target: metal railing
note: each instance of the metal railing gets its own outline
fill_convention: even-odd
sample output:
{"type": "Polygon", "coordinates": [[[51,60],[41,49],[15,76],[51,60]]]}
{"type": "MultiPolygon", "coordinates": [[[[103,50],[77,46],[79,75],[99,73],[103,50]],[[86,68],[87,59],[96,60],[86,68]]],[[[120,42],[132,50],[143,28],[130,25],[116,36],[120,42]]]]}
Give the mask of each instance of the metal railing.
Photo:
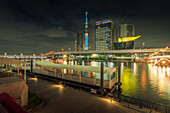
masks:
{"type": "Polygon", "coordinates": [[[107,96],[112,98],[121,103],[122,102],[128,106],[126,107],[129,107],[133,105],[134,107],[134,105],[139,107],[141,109],[145,108],[150,110],[150,113],[153,111],[155,111],[163,113],[169,113],[170,111],[170,106],[158,103],[148,101],[140,99],[139,99],[132,97],[127,96],[120,94],[116,93],[108,93],[108,94],[107,96]],[[110,94],[110,96],[108,95],[110,94]]]}

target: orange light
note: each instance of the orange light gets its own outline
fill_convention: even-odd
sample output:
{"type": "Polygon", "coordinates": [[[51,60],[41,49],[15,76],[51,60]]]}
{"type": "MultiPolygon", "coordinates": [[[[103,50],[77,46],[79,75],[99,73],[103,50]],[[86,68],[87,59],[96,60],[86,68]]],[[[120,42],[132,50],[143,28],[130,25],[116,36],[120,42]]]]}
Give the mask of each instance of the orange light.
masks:
{"type": "Polygon", "coordinates": [[[64,86],[60,85],[55,84],[57,85],[52,85],[52,87],[63,88],[63,87],[64,86]]]}
{"type": "Polygon", "coordinates": [[[166,61],[162,61],[162,63],[166,63],[166,61]]]}

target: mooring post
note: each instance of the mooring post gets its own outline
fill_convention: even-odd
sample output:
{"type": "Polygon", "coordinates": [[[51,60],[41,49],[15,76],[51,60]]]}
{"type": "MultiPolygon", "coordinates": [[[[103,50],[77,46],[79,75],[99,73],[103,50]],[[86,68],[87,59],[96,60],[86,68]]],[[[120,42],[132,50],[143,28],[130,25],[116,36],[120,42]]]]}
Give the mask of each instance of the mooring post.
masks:
{"type": "Polygon", "coordinates": [[[101,63],[101,88],[102,92],[104,88],[104,65],[102,61],[101,63]]]}
{"type": "Polygon", "coordinates": [[[30,72],[33,73],[33,59],[31,59],[31,65],[30,63],[31,68],[30,72]]]}
{"type": "Polygon", "coordinates": [[[120,103],[121,101],[121,62],[119,60],[118,65],[118,97],[120,103]]]}
{"type": "Polygon", "coordinates": [[[119,62],[118,65],[118,89],[120,92],[121,86],[121,62],[119,62]]]}

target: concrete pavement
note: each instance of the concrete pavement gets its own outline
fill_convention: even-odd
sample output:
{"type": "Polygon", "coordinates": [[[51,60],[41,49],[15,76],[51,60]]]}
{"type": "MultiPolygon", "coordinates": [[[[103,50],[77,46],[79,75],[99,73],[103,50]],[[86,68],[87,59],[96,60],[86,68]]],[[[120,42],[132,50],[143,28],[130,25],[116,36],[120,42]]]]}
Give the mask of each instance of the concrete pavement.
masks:
{"type": "Polygon", "coordinates": [[[36,111],[35,113],[135,113],[142,112],[137,109],[131,109],[124,106],[115,101],[110,102],[110,100],[91,94],[81,90],[78,90],[68,86],[64,87],[56,84],[55,83],[40,79],[37,80],[32,78],[28,77],[27,82],[30,91],[34,93],[36,93],[42,98],[44,98],[45,102],[46,103],[44,107],[36,111]]]}

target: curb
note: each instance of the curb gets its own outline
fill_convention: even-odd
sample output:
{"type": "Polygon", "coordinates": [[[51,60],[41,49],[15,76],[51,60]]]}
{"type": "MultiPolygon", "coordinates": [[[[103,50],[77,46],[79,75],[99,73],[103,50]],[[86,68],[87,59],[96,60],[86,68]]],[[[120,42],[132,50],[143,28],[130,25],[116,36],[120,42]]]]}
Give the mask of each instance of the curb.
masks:
{"type": "Polygon", "coordinates": [[[28,110],[26,110],[30,113],[34,112],[42,108],[43,106],[44,108],[45,103],[44,99],[39,105],[35,106],[35,107],[28,110]]]}

